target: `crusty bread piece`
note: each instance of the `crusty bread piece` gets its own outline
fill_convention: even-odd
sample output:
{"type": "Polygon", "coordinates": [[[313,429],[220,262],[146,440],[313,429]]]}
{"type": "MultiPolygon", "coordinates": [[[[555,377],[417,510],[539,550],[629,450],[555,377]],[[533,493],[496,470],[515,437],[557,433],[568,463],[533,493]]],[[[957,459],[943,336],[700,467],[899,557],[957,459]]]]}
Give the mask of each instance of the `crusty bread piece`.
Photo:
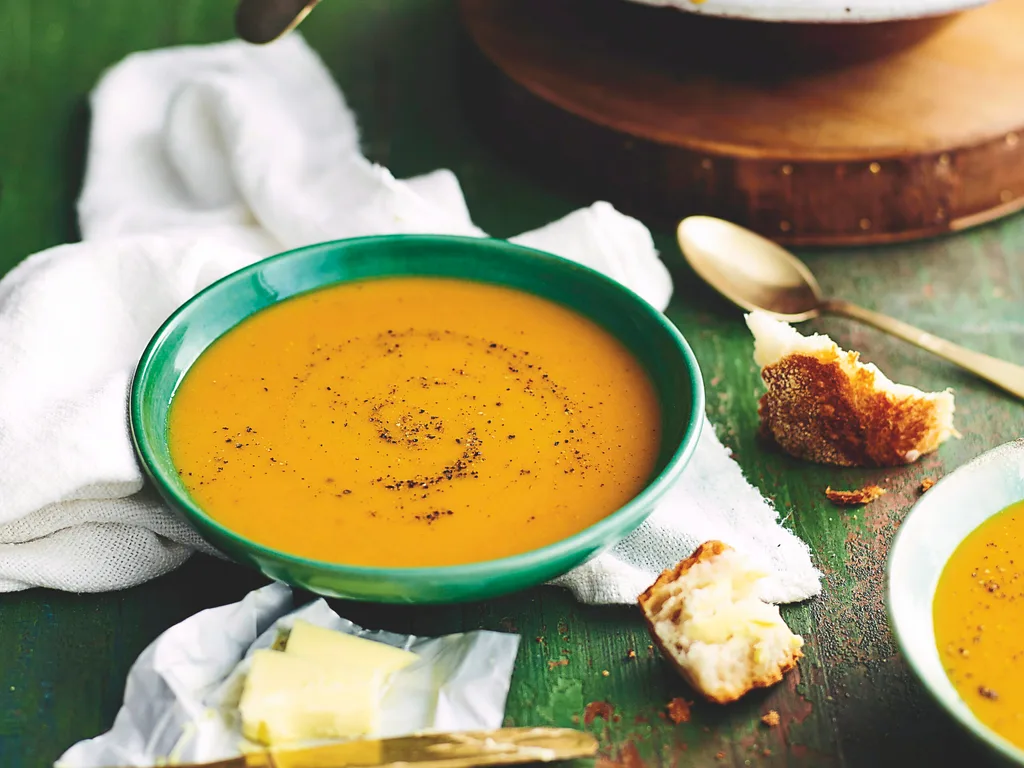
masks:
{"type": "Polygon", "coordinates": [[[841,350],[827,335],[803,336],[787,324],[758,311],[745,316],[755,341],[754,357],[767,387],[759,406],[762,432],[789,454],[812,462],[849,466],[895,466],[913,462],[956,434],[953,426],[954,400],[952,392],[926,393],[912,387],[893,383],[873,365],[861,363],[857,352],[841,350]]]}
{"type": "Polygon", "coordinates": [[[876,500],[887,493],[885,489],[877,485],[872,484],[861,488],[847,491],[837,490],[827,487],[825,491],[825,496],[836,505],[843,506],[855,506],[868,504],[876,500]]]}
{"type": "Polygon", "coordinates": [[[757,595],[757,585],[766,574],[752,568],[743,556],[724,543],[712,540],[701,545],[690,557],[664,572],[638,599],[651,635],[663,654],[695,690],[711,701],[723,704],[734,701],[752,689],[770,686],[780,681],[801,655],[802,638],[792,633],[781,617],[778,607],[762,601],[757,595]]]}

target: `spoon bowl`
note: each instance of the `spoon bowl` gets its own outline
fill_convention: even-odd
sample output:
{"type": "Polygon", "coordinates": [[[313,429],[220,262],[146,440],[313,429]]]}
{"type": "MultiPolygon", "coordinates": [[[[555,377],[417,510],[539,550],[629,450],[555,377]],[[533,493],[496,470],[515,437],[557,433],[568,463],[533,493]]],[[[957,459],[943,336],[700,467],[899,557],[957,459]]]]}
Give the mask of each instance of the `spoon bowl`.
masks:
{"type": "Polygon", "coordinates": [[[841,300],[825,297],[813,275],[804,263],[781,246],[738,225],[709,216],[692,216],[681,221],[677,230],[677,238],[684,257],[699,276],[732,303],[747,311],[761,311],[785,322],[801,322],[829,313],[859,320],[929,351],[1024,400],[1024,367],[964,348],[895,319],[841,300]]]}
{"type": "Polygon", "coordinates": [[[747,311],[760,310],[786,322],[800,322],[817,317],[824,299],[821,289],[810,270],[798,259],[782,247],[741,226],[710,216],[690,216],[679,224],[677,235],[682,251],[693,269],[708,283],[726,298],[747,311]]]}

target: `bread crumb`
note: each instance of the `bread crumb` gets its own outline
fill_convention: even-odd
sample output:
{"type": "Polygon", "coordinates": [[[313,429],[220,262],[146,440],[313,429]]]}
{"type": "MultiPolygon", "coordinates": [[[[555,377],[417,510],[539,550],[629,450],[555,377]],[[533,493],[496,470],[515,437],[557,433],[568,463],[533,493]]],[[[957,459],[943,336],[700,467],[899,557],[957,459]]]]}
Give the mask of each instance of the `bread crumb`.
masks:
{"type": "Polygon", "coordinates": [[[775,710],[770,710],[761,718],[761,722],[766,726],[771,727],[775,727],[779,725],[780,721],[780,714],[775,710]]]}
{"type": "Polygon", "coordinates": [[[716,759],[720,761],[724,761],[725,757],[725,755],[724,751],[720,751],[715,754],[716,759]]]}
{"type": "Polygon", "coordinates": [[[583,721],[585,725],[591,725],[596,718],[601,718],[609,722],[613,720],[614,714],[614,709],[607,701],[594,701],[587,704],[584,709],[583,721]]]}
{"type": "Polygon", "coordinates": [[[825,493],[826,497],[835,504],[842,506],[851,506],[869,504],[886,493],[886,490],[876,485],[868,485],[859,489],[847,491],[834,490],[829,487],[826,488],[825,493]]]}
{"type": "Polygon", "coordinates": [[[608,677],[610,674],[611,673],[607,670],[602,670],[601,674],[603,675],[601,676],[608,677]]]}
{"type": "Polygon", "coordinates": [[[689,722],[691,718],[691,707],[692,703],[680,697],[671,700],[667,706],[668,715],[674,724],[679,724],[689,722]]]}
{"type": "Polygon", "coordinates": [[[741,554],[722,542],[711,540],[699,546],[690,557],[662,573],[655,583],[637,599],[650,632],[664,656],[693,687],[710,701],[725,704],[736,700],[754,688],[767,687],[781,681],[784,674],[795,666],[804,641],[792,632],[782,619],[778,606],[763,602],[758,595],[758,585],[767,574],[753,568],[741,554]]]}
{"type": "Polygon", "coordinates": [[[549,671],[553,670],[555,667],[568,665],[568,659],[564,659],[554,660],[548,661],[548,665],[549,671]]]}
{"type": "Polygon", "coordinates": [[[812,462],[845,466],[896,466],[911,463],[934,450],[951,436],[959,436],[953,425],[955,405],[951,391],[929,393],[890,381],[876,366],[860,362],[858,352],[841,350],[829,337],[816,334],[805,337],[788,325],[760,311],[745,316],[755,341],[754,358],[767,389],[758,406],[762,433],[787,453],[812,462]]]}
{"type": "Polygon", "coordinates": [[[919,488],[919,492],[923,494],[936,484],[936,480],[930,477],[925,477],[921,482],[919,488]]]}
{"type": "Polygon", "coordinates": [[[629,649],[626,655],[627,659],[636,659],[637,657],[636,651],[633,649],[629,649]]]}

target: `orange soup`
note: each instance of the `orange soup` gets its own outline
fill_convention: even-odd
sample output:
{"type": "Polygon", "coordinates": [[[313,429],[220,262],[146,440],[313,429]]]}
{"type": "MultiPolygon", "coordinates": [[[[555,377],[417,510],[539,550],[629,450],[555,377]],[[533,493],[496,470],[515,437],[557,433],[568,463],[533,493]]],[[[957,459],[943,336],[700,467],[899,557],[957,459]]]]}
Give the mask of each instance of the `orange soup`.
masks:
{"type": "Polygon", "coordinates": [[[982,722],[1017,746],[1024,747],[1024,504],[1022,500],[984,522],[960,544],[943,570],[936,592],[933,610],[938,649],[949,678],[965,702],[982,722]]]}
{"type": "Polygon", "coordinates": [[[632,499],[651,478],[660,444],[660,414],[655,392],[640,364],[614,337],[591,321],[559,305],[524,292],[462,280],[434,278],[385,278],[329,287],[282,302],[251,317],[212,344],[188,371],[171,404],[169,434],[172,457],[190,494],[209,515],[246,538],[299,556],[352,565],[405,567],[462,564],[518,554],[561,540],[599,521],[632,499]]]}

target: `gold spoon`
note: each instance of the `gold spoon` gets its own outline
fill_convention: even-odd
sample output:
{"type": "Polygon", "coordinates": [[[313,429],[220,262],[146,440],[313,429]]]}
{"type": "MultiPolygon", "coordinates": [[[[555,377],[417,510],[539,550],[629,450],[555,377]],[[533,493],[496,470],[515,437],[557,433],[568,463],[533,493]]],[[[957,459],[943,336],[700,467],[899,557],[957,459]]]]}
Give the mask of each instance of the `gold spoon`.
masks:
{"type": "Polygon", "coordinates": [[[826,298],[806,265],[782,247],[742,227],[720,219],[706,216],[693,216],[685,219],[678,225],[677,238],[685,258],[698,275],[730,301],[747,311],[760,310],[786,322],[800,322],[829,313],[859,320],[931,352],[1024,400],[1024,367],[964,348],[900,321],[842,300],[826,298]]]}
{"type": "Polygon", "coordinates": [[[312,10],[319,0],[241,0],[236,8],[235,21],[236,33],[241,39],[251,43],[264,44],[274,41],[299,25],[312,10]]]}

